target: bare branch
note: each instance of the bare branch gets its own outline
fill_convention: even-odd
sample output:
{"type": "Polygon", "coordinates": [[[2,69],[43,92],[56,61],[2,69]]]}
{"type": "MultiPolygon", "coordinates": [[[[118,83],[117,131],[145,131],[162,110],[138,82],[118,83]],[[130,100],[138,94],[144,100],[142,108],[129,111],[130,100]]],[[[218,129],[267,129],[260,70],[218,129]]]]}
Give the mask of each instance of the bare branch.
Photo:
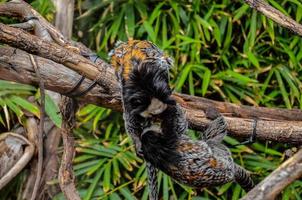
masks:
{"type": "Polygon", "coordinates": [[[302,176],[302,149],[300,149],[294,156],[287,160],[268,176],[253,189],[245,196],[240,200],[268,200],[275,199],[278,194],[288,185],[302,176]]]}
{"type": "MultiPolygon", "coordinates": [[[[301,120],[302,112],[299,110],[289,110],[281,109],[261,108],[245,106],[240,106],[224,102],[219,102],[203,98],[180,94],[176,94],[177,101],[187,110],[187,118],[192,128],[198,130],[203,130],[209,122],[206,118],[203,110],[209,107],[215,107],[226,116],[229,125],[228,129],[231,135],[238,137],[248,137],[252,132],[252,118],[255,117],[259,118],[257,129],[257,138],[261,140],[270,140],[278,142],[295,143],[302,143],[302,124],[301,120]],[[288,120],[297,120],[295,121],[284,121],[288,114],[288,120]]],[[[28,59],[28,55],[26,52],[9,47],[0,47],[0,75],[2,79],[15,81],[23,83],[37,85],[38,81],[28,59]]],[[[80,78],[80,75],[64,66],[40,57],[36,57],[39,65],[41,74],[44,78],[45,84],[45,88],[60,93],[70,90],[75,82],[80,78]]],[[[118,97],[108,94],[101,86],[97,86],[78,100],[84,103],[91,103],[112,109],[121,112],[121,103],[118,97]]],[[[85,88],[92,82],[86,79],[80,88],[85,88]]]]}
{"type": "Polygon", "coordinates": [[[56,28],[62,33],[65,38],[71,38],[72,34],[72,30],[74,17],[74,0],[52,0],[55,5],[56,9],[56,13],[55,24],[56,28]]]}
{"type": "MultiPolygon", "coordinates": [[[[0,190],[8,183],[25,167],[32,157],[34,153],[34,145],[21,135],[10,132],[7,133],[4,133],[0,135],[0,141],[4,141],[5,142],[1,145],[7,145],[7,146],[6,150],[11,151],[9,148],[17,142],[21,143],[21,146],[26,145],[25,149],[22,156],[20,158],[10,169],[3,177],[0,177],[0,190]],[[11,140],[15,141],[11,144],[8,144],[13,141],[11,140]]],[[[1,155],[7,155],[3,151],[1,155]]],[[[2,163],[0,164],[4,164],[6,163],[2,163]]],[[[9,152],[5,152],[8,153],[9,155],[9,152]]]]}
{"type": "Polygon", "coordinates": [[[291,18],[283,14],[283,13],[276,9],[271,6],[263,0],[243,0],[253,8],[262,13],[262,14],[276,22],[277,24],[289,29],[290,30],[299,35],[302,36],[302,25],[297,22],[291,18]]]}
{"type": "Polygon", "coordinates": [[[72,135],[72,131],[75,125],[75,113],[78,107],[76,101],[67,97],[63,97],[62,100],[61,110],[63,121],[61,131],[63,142],[64,149],[60,168],[59,173],[59,180],[61,189],[65,197],[69,200],[80,200],[80,198],[75,187],[75,177],[73,173],[73,169],[72,164],[75,153],[74,144],[74,139],[72,135]]]}
{"type": "MultiPolygon", "coordinates": [[[[97,78],[101,74],[103,78],[99,81],[99,85],[87,94],[78,99],[84,103],[92,103],[116,110],[121,112],[120,95],[119,86],[112,68],[108,64],[101,60],[97,65],[89,61],[76,53],[72,52],[60,45],[42,40],[23,31],[0,24],[0,41],[22,49],[30,53],[36,54],[42,56],[37,59],[41,68],[41,72],[45,78],[45,88],[61,93],[69,90],[80,77],[74,70],[92,80],[97,78]],[[67,67],[73,70],[66,69],[67,67]],[[61,63],[62,65],[56,64],[61,63]]],[[[302,130],[301,126],[302,114],[302,110],[294,110],[263,108],[244,106],[240,106],[224,102],[219,102],[192,96],[180,94],[174,94],[177,100],[187,111],[187,117],[190,123],[191,127],[197,130],[202,130],[208,124],[203,111],[208,107],[214,107],[227,117],[229,125],[228,129],[232,135],[243,137],[248,137],[251,133],[252,123],[250,119],[255,118],[259,119],[257,130],[257,138],[264,140],[271,140],[279,142],[298,143],[302,141],[302,130]],[[271,124],[277,124],[273,128],[271,124]],[[266,127],[270,127],[269,131],[266,127]]],[[[25,52],[5,47],[0,48],[0,74],[3,79],[16,81],[31,84],[38,84],[32,69],[28,64],[27,56],[25,52]]],[[[8,14],[8,8],[0,5],[0,13],[8,14]]],[[[84,81],[83,87],[88,86],[90,81],[84,81]]],[[[80,49],[90,50],[80,45],[80,49]]],[[[27,9],[33,9],[30,7],[24,7],[27,9]]],[[[20,15],[20,8],[17,13],[20,15]]],[[[49,24],[44,26],[51,27],[49,24]]],[[[14,6],[11,4],[10,8],[14,6]]]]}

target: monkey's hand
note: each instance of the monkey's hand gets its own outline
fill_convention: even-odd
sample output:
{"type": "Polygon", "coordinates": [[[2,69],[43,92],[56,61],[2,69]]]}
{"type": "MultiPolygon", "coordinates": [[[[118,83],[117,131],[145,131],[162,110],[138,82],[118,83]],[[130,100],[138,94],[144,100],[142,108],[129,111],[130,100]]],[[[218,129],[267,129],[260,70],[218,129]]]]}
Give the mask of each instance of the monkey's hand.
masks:
{"type": "Polygon", "coordinates": [[[223,115],[221,115],[221,114],[216,108],[212,107],[207,107],[206,111],[205,109],[205,114],[207,118],[213,120],[223,115]]]}

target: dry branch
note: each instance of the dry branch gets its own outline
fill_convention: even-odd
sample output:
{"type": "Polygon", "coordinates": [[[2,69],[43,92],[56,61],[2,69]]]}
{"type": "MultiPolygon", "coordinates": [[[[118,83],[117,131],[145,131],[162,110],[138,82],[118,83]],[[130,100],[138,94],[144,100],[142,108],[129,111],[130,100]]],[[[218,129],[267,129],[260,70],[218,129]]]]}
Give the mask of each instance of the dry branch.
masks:
{"type": "Polygon", "coordinates": [[[270,200],[275,199],[278,194],[288,185],[302,176],[302,149],[301,149],[292,157],[286,161],[261,182],[245,196],[240,200],[270,200]]]}
{"type": "Polygon", "coordinates": [[[34,200],[35,200],[37,195],[40,184],[41,176],[42,176],[43,160],[43,146],[44,148],[43,141],[44,126],[45,108],[45,92],[44,81],[40,74],[39,67],[37,64],[33,55],[30,55],[30,59],[33,67],[38,79],[39,79],[39,84],[40,90],[41,102],[39,107],[40,115],[39,129],[37,137],[38,160],[37,171],[37,173],[33,191],[31,199],[34,200]]]}
{"type": "Polygon", "coordinates": [[[283,13],[276,9],[271,6],[263,0],[243,0],[253,8],[262,13],[262,14],[276,22],[277,24],[287,28],[295,33],[300,35],[301,37],[302,35],[302,25],[297,22],[291,18],[283,14],[283,13]]]}
{"type": "Polygon", "coordinates": [[[63,97],[62,100],[61,111],[63,120],[62,124],[61,133],[63,140],[63,145],[64,149],[61,164],[59,171],[59,180],[61,189],[65,197],[69,200],[81,200],[75,186],[75,177],[73,171],[73,166],[72,164],[75,153],[74,144],[74,139],[72,135],[72,131],[75,125],[75,113],[78,106],[75,100],[71,99],[67,97],[63,97]]]}
{"type": "MultiPolygon", "coordinates": [[[[4,142],[0,144],[3,146],[0,146],[8,151],[12,151],[12,150],[8,148],[12,148],[17,143],[22,143],[19,145],[26,145],[23,154],[13,166],[7,171],[3,177],[0,177],[0,190],[8,183],[25,167],[32,157],[34,153],[34,145],[25,138],[24,136],[10,132],[7,133],[4,133],[0,135],[0,141],[4,141],[4,142]],[[12,144],[8,143],[12,142],[12,144]],[[5,149],[5,145],[7,146],[5,149]]],[[[12,152],[7,152],[2,152],[2,156],[6,156],[6,153],[8,154],[7,156],[11,156],[12,152]]],[[[4,164],[6,163],[2,163],[0,164],[4,164]]],[[[1,161],[4,162],[4,160],[1,161]]]]}
{"type": "MultiPolygon", "coordinates": [[[[74,70],[92,80],[96,79],[101,74],[103,78],[99,80],[99,85],[79,100],[85,103],[92,103],[116,110],[121,112],[120,95],[119,87],[112,68],[106,63],[100,60],[98,64],[93,63],[62,45],[55,43],[45,41],[24,31],[9,27],[0,23],[0,41],[33,54],[39,55],[37,61],[41,67],[41,73],[45,80],[45,84],[46,88],[59,93],[63,93],[69,90],[72,86],[80,77],[74,70]]],[[[187,111],[187,117],[192,128],[199,130],[203,130],[208,123],[203,112],[207,107],[214,107],[226,116],[229,124],[228,129],[232,135],[246,137],[251,134],[252,118],[258,118],[257,138],[263,140],[271,140],[280,142],[297,143],[302,143],[302,110],[294,110],[263,108],[244,106],[240,106],[228,103],[214,101],[198,97],[180,94],[175,94],[176,99],[187,111]],[[277,126],[270,126],[274,124],[277,126]]],[[[0,75],[2,79],[37,85],[37,81],[32,69],[28,64],[28,54],[19,50],[3,46],[0,50],[0,75]]],[[[19,6],[27,3],[21,2],[16,3],[6,3],[0,6],[0,15],[12,15],[9,9],[14,9],[14,16],[22,18],[25,11],[20,11],[20,7],[27,11],[27,13],[35,14],[35,11],[29,6],[19,6]]],[[[51,32],[56,33],[53,27],[46,22],[37,14],[41,25],[51,32]]],[[[68,45],[68,41],[59,34],[57,34],[59,39],[68,45]]],[[[83,85],[86,86],[91,82],[86,80],[83,85]]],[[[80,49],[85,49],[82,45],[80,49]]]]}
{"type": "MultiPolygon", "coordinates": [[[[208,123],[203,111],[207,107],[215,107],[226,116],[229,125],[228,129],[233,136],[247,137],[251,134],[253,120],[249,119],[254,116],[259,118],[257,129],[257,138],[263,140],[270,140],[279,142],[298,143],[302,143],[302,122],[298,121],[302,114],[300,110],[271,109],[269,108],[258,108],[246,106],[238,106],[233,104],[222,102],[217,102],[203,98],[177,94],[176,96],[180,103],[187,111],[187,117],[190,123],[191,127],[197,130],[203,130],[208,123]],[[279,120],[278,118],[285,119],[287,113],[292,120],[297,119],[297,121],[287,121],[279,120]],[[268,119],[271,114],[271,118],[275,117],[278,119],[268,119]],[[246,118],[240,118],[242,114],[246,118]]],[[[0,75],[2,79],[15,81],[28,84],[37,85],[38,81],[29,61],[28,53],[20,50],[9,47],[2,47],[0,50],[0,75]]],[[[47,59],[36,57],[40,68],[41,77],[44,77],[45,88],[60,93],[69,90],[80,77],[80,75],[64,66],[47,59]]],[[[121,105],[119,99],[108,94],[101,86],[97,86],[78,100],[84,103],[91,103],[113,109],[116,111],[121,111],[121,105]]],[[[86,79],[80,89],[85,88],[92,82],[86,79]]]]}

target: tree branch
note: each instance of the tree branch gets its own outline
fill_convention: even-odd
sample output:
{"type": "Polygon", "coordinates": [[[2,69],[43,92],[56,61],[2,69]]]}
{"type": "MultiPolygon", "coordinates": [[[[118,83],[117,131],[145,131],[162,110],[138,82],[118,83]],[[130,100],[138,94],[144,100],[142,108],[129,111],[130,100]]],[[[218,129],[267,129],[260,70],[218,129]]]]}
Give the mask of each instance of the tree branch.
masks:
{"type": "Polygon", "coordinates": [[[61,133],[63,140],[63,145],[64,149],[61,164],[59,171],[59,180],[61,189],[65,197],[69,200],[81,200],[75,186],[75,177],[73,171],[73,167],[72,163],[74,158],[75,153],[74,144],[74,139],[72,135],[72,131],[75,125],[75,113],[78,106],[76,101],[65,96],[62,100],[61,111],[63,120],[62,124],[61,133]]]}
{"type": "MultiPolygon", "coordinates": [[[[41,56],[37,57],[37,61],[41,67],[41,73],[45,79],[45,87],[50,90],[60,93],[67,91],[72,88],[73,84],[81,77],[74,70],[92,80],[95,80],[102,73],[102,77],[97,87],[93,88],[90,92],[79,99],[82,103],[92,103],[118,111],[121,111],[120,94],[119,85],[114,74],[114,72],[110,65],[99,59],[98,64],[93,63],[62,45],[61,46],[56,43],[45,41],[24,31],[13,28],[0,23],[0,41],[33,54],[41,56]]],[[[207,107],[214,107],[226,117],[229,125],[228,129],[233,136],[248,137],[251,133],[252,122],[250,119],[255,118],[259,119],[257,130],[257,138],[263,140],[271,140],[279,142],[298,143],[302,141],[302,110],[294,110],[264,108],[245,106],[239,106],[234,104],[223,102],[219,102],[198,97],[180,94],[174,94],[176,99],[187,111],[187,118],[191,127],[197,130],[203,130],[209,121],[205,118],[204,111],[207,107]],[[277,125],[272,128],[271,124],[277,125]]],[[[32,69],[28,64],[28,54],[19,50],[6,47],[0,47],[0,74],[3,79],[17,81],[23,83],[38,85],[32,69]]],[[[0,13],[7,15],[9,12],[0,4],[0,13]]],[[[82,88],[87,87],[91,81],[85,80],[82,88]]],[[[88,49],[80,45],[81,50],[89,51],[88,49]]],[[[51,25],[46,24],[46,27],[53,31],[51,25]]],[[[31,9],[30,6],[22,6],[23,9],[31,9]]],[[[16,6],[15,4],[11,4],[10,8],[16,6]]],[[[13,16],[23,16],[20,13],[13,16]]],[[[42,25],[46,20],[41,20],[42,25]]],[[[65,39],[64,43],[69,43],[65,39]]],[[[25,4],[23,1],[18,3],[25,4]]]]}
{"type": "Polygon", "coordinates": [[[263,0],[243,0],[253,8],[262,13],[262,14],[276,22],[277,24],[282,26],[288,29],[301,36],[302,36],[302,25],[297,22],[291,18],[283,14],[283,13],[276,9],[271,6],[263,0]]]}
{"type": "MultiPolygon", "coordinates": [[[[25,167],[32,157],[34,153],[34,145],[21,135],[10,132],[6,133],[4,133],[0,135],[0,141],[4,143],[0,143],[3,149],[4,149],[8,152],[1,152],[1,155],[5,156],[11,156],[10,160],[11,159],[14,160],[12,153],[13,153],[13,149],[9,149],[13,147],[18,143],[19,143],[21,147],[22,145],[26,145],[23,154],[14,165],[10,167],[9,171],[7,171],[3,177],[0,177],[0,190],[8,183],[25,167]]],[[[1,165],[3,164],[7,164],[3,159],[1,165]]]]}
{"type": "Polygon", "coordinates": [[[254,188],[246,195],[240,200],[268,200],[275,199],[278,194],[288,185],[302,176],[302,149],[300,149],[294,156],[287,160],[268,176],[254,188]]]}
{"type": "MultiPolygon", "coordinates": [[[[252,132],[252,118],[255,117],[259,118],[257,129],[257,138],[261,140],[270,140],[278,142],[297,143],[302,143],[302,122],[298,120],[301,118],[302,114],[301,110],[291,110],[279,109],[261,108],[245,106],[240,106],[224,102],[219,102],[203,98],[180,94],[175,95],[180,104],[186,109],[187,117],[191,127],[197,130],[203,130],[209,122],[206,118],[203,110],[209,107],[215,107],[226,116],[229,125],[228,130],[233,136],[240,137],[248,137],[252,132]],[[284,121],[288,114],[290,120],[296,119],[296,121],[284,121]]],[[[28,53],[20,50],[9,47],[0,47],[0,75],[2,79],[15,81],[28,84],[37,85],[38,81],[29,61],[28,53]]],[[[66,67],[44,58],[36,57],[37,62],[40,67],[40,73],[44,78],[45,88],[60,93],[62,93],[71,89],[73,85],[80,77],[80,75],[66,67]]],[[[115,97],[108,94],[101,86],[97,86],[88,93],[77,100],[83,103],[91,103],[112,109],[116,111],[122,111],[119,97],[115,97]]],[[[80,89],[86,88],[92,81],[89,80],[85,80],[80,89]]]]}

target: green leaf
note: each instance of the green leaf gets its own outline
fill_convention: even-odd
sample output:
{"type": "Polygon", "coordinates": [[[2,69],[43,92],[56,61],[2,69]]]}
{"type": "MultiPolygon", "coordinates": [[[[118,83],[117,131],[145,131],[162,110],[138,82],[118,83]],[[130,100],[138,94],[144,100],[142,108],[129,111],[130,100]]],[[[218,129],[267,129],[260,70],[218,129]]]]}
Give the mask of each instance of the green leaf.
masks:
{"type": "Polygon", "coordinates": [[[278,70],[275,70],[275,74],[278,82],[281,93],[286,106],[289,109],[291,109],[291,106],[290,101],[288,97],[289,96],[285,88],[284,83],[278,70]]]}
{"type": "Polygon", "coordinates": [[[87,192],[85,198],[84,196],[84,200],[90,200],[92,197],[93,193],[96,188],[97,184],[99,181],[104,170],[102,169],[98,171],[96,175],[93,179],[93,181],[90,185],[87,192]]]}
{"type": "Polygon", "coordinates": [[[17,96],[14,96],[10,97],[10,100],[15,103],[15,104],[20,106],[24,109],[30,112],[35,115],[35,116],[40,117],[40,113],[38,107],[33,104],[22,98],[17,96]]]}
{"type": "Polygon", "coordinates": [[[110,190],[111,180],[110,182],[111,178],[111,163],[107,163],[109,164],[106,164],[104,170],[105,168],[104,173],[103,188],[104,192],[106,192],[110,190]]]}
{"type": "Polygon", "coordinates": [[[129,189],[124,187],[119,190],[121,193],[125,198],[125,199],[130,200],[136,200],[136,198],[134,198],[132,194],[129,190],[129,189]]]}
{"type": "Polygon", "coordinates": [[[129,39],[129,37],[133,37],[135,33],[135,15],[134,11],[133,4],[127,4],[125,11],[125,16],[126,30],[128,37],[129,39]]]}
{"type": "Polygon", "coordinates": [[[21,84],[13,82],[8,81],[0,80],[0,90],[23,90],[32,91],[36,91],[36,88],[32,86],[28,85],[21,84]]]}
{"type": "Polygon", "coordinates": [[[144,21],[143,25],[148,34],[148,35],[152,42],[155,42],[156,40],[156,36],[154,31],[153,28],[148,21],[144,21]]]}
{"type": "Polygon", "coordinates": [[[55,102],[46,94],[45,97],[45,109],[46,113],[56,126],[60,128],[62,123],[62,117],[61,117],[59,109],[55,102]]]}
{"type": "Polygon", "coordinates": [[[180,91],[180,90],[183,86],[188,76],[192,66],[191,65],[187,65],[183,70],[180,75],[180,78],[178,80],[176,87],[175,86],[176,91],[180,91]]]}
{"type": "Polygon", "coordinates": [[[260,67],[258,60],[255,56],[250,50],[247,54],[248,58],[255,67],[259,69],[260,67]]]}
{"type": "Polygon", "coordinates": [[[207,92],[208,88],[211,78],[211,71],[209,70],[205,70],[205,72],[203,76],[202,87],[202,96],[205,96],[206,92],[207,92]]]}

